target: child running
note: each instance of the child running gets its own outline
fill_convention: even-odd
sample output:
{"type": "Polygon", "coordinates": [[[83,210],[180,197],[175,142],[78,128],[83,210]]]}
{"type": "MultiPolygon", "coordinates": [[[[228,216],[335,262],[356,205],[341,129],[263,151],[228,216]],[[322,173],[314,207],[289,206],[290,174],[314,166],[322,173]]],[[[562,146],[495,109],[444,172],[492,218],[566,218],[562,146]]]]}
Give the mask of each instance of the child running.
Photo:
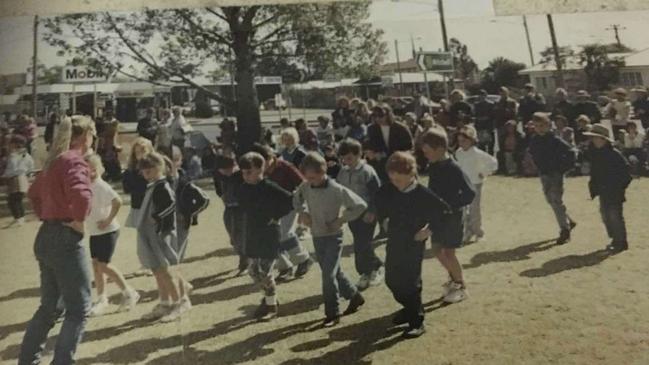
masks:
{"type": "Polygon", "coordinates": [[[461,246],[464,233],[463,224],[463,209],[476,197],[470,180],[448,153],[448,141],[446,133],[441,128],[431,128],[422,135],[421,144],[422,152],[429,162],[428,171],[429,177],[428,188],[450,206],[450,213],[443,215],[440,229],[434,235],[432,239],[435,244],[441,246],[437,255],[438,260],[448,272],[450,278],[448,282],[444,284],[443,301],[449,303],[457,303],[467,298],[468,294],[464,280],[461,266],[456,256],[456,250],[461,246]]]}
{"type": "Polygon", "coordinates": [[[164,157],[155,151],[143,156],[138,162],[138,167],[148,183],[145,195],[137,218],[138,240],[137,251],[140,261],[145,268],[151,270],[157,281],[161,302],[155,306],[152,312],[146,315],[144,319],[158,319],[162,322],[170,322],[176,320],[191,307],[191,302],[181,297],[170,267],[179,263],[176,224],[176,203],[175,194],[167,179],[167,169],[164,157]]]}
{"type": "Polygon", "coordinates": [[[564,182],[564,175],[575,166],[576,151],[564,141],[551,132],[551,121],[546,113],[536,112],[532,118],[536,134],[532,139],[529,148],[530,153],[538,170],[546,199],[553,210],[561,232],[555,244],[561,245],[568,243],[571,238],[571,232],[577,225],[570,217],[563,202],[564,182]]]}
{"type": "Polygon", "coordinates": [[[279,304],[276,294],[276,285],[273,273],[273,269],[280,250],[280,231],[279,220],[292,210],[292,201],[290,193],[264,177],[264,170],[265,160],[261,155],[255,152],[250,152],[243,155],[238,162],[245,182],[237,191],[237,199],[244,214],[245,224],[245,254],[250,260],[249,273],[255,284],[260,287],[264,295],[260,305],[254,313],[255,318],[260,321],[268,321],[277,317],[279,304]]]}
{"type": "MultiPolygon", "coordinates": [[[[296,232],[296,221],[297,211],[293,210],[288,214],[284,216],[280,219],[280,252],[276,263],[279,274],[276,279],[281,280],[288,280],[292,277],[296,278],[300,278],[307,274],[313,263],[309,253],[304,247],[298,238],[296,232]]],[[[304,178],[298,169],[288,162],[278,159],[275,154],[269,147],[258,144],[254,144],[253,151],[263,156],[265,160],[265,167],[264,174],[271,181],[275,183],[285,190],[293,193],[304,180],[304,178]]]]}
{"type": "Polygon", "coordinates": [[[498,167],[497,159],[477,147],[478,139],[477,132],[473,126],[466,126],[458,132],[458,143],[460,148],[455,152],[455,156],[457,163],[468,176],[476,194],[464,217],[464,229],[463,242],[468,243],[475,236],[478,241],[484,237],[484,232],[482,228],[481,203],[482,187],[484,182],[487,177],[497,171],[498,167]]]}
{"type": "Polygon", "coordinates": [[[591,198],[599,197],[601,216],[608,235],[613,241],[605,248],[611,253],[618,253],[628,249],[627,233],[623,213],[623,204],[625,200],[625,191],[632,179],[628,162],[618,150],[613,147],[614,140],[610,137],[610,131],[603,124],[594,124],[591,130],[583,135],[589,136],[593,147],[590,152],[590,158],[591,166],[589,187],[591,198]]]}
{"type": "MultiPolygon", "coordinates": [[[[136,228],[136,222],[147,187],[147,183],[137,166],[139,160],[149,153],[154,152],[154,148],[150,140],[142,137],[139,137],[134,140],[129,157],[127,169],[124,171],[122,179],[123,187],[124,192],[130,195],[130,209],[125,223],[125,227],[136,228]]],[[[141,267],[136,273],[138,275],[150,275],[149,271],[141,267]]]]}
{"type": "Polygon", "coordinates": [[[219,155],[216,160],[214,179],[214,183],[216,194],[221,198],[224,205],[223,221],[232,246],[239,259],[237,276],[242,276],[248,273],[249,261],[245,254],[244,239],[244,213],[240,206],[236,193],[243,183],[243,178],[240,170],[233,155],[219,155]]]}
{"type": "Polygon", "coordinates": [[[2,177],[7,179],[7,194],[8,206],[14,219],[6,228],[8,228],[14,225],[19,226],[23,226],[25,213],[23,202],[24,197],[29,187],[28,176],[34,169],[34,162],[26,147],[27,140],[22,135],[13,135],[10,140],[9,144],[10,152],[5,170],[2,177]]]}
{"type": "Polygon", "coordinates": [[[375,255],[372,241],[376,226],[376,219],[373,204],[374,196],[381,186],[381,182],[374,168],[362,160],[362,148],[361,143],[353,139],[346,139],[339,145],[339,153],[344,166],[337,176],[337,182],[349,189],[361,197],[369,207],[367,211],[358,218],[348,223],[349,228],[353,236],[355,266],[360,278],[356,286],[361,292],[371,286],[375,286],[382,283],[384,277],[383,262],[375,255]]]}
{"type": "Polygon", "coordinates": [[[392,320],[395,325],[408,324],[408,328],[403,331],[403,338],[413,338],[421,336],[425,331],[421,293],[422,287],[421,270],[426,241],[441,223],[441,218],[448,207],[440,198],[428,189],[417,182],[417,166],[414,156],[405,152],[395,152],[387,161],[386,169],[390,179],[390,183],[383,185],[376,195],[375,202],[379,223],[387,219],[388,231],[388,239],[386,249],[386,283],[395,298],[403,307],[392,320]]]}
{"type": "Polygon", "coordinates": [[[89,235],[90,251],[98,300],[93,306],[90,313],[91,316],[99,316],[105,314],[109,307],[108,297],[105,288],[105,275],[114,281],[121,291],[122,299],[117,312],[132,309],[140,299],[140,295],[128,285],[123,275],[111,262],[119,234],[119,225],[115,218],[121,207],[122,203],[121,199],[109,184],[102,179],[104,169],[100,155],[92,154],[85,157],[89,167],[89,175],[91,182],[92,197],[90,213],[86,220],[86,231],[89,235]]]}
{"type": "Polygon", "coordinates": [[[300,213],[299,218],[302,223],[311,228],[317,259],[322,271],[322,288],[325,307],[325,319],[322,326],[326,328],[337,325],[340,321],[339,302],[339,295],[349,300],[349,304],[343,315],[353,314],[366,302],[356,287],[350,281],[342,270],[340,263],[343,239],[342,225],[358,218],[367,210],[367,205],[362,198],[326,175],[327,165],[325,160],[321,155],[311,152],[306,155],[301,166],[307,181],[299,186],[294,195],[294,206],[300,213]],[[341,215],[341,207],[345,209],[341,215]]]}

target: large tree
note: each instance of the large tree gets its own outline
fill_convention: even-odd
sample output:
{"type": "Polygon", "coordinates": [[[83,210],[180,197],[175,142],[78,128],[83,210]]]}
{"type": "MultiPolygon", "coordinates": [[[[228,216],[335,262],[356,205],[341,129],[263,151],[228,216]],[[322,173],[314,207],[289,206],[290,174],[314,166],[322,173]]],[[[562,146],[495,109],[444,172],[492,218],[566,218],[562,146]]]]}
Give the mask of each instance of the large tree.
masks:
{"type": "Polygon", "coordinates": [[[614,51],[625,50],[629,48],[620,48],[615,43],[613,46],[600,44],[591,44],[583,46],[578,55],[580,63],[583,67],[587,78],[589,90],[607,90],[613,84],[619,81],[620,69],[625,63],[623,59],[609,56],[609,51],[614,51]]]}
{"type": "Polygon", "coordinates": [[[455,72],[455,77],[465,80],[469,85],[476,81],[475,79],[479,71],[478,65],[468,53],[468,47],[456,38],[451,38],[449,41],[449,50],[453,53],[455,72]]]}
{"type": "Polygon", "coordinates": [[[481,73],[481,86],[489,92],[494,94],[498,92],[498,88],[502,86],[507,86],[519,88],[523,86],[524,78],[518,72],[526,68],[525,64],[516,62],[506,58],[498,57],[489,62],[489,64],[481,73]]]}
{"type": "Polygon", "coordinates": [[[154,83],[169,82],[181,83],[201,90],[207,95],[235,108],[239,129],[239,143],[244,150],[259,139],[260,129],[259,103],[253,77],[262,73],[277,73],[293,81],[302,69],[309,77],[317,78],[327,73],[347,75],[372,72],[382,61],[388,47],[381,39],[382,31],[373,29],[368,20],[370,2],[350,2],[346,3],[224,7],[196,9],[150,10],[133,13],[101,13],[69,15],[47,19],[45,39],[51,44],[60,48],[60,53],[92,59],[107,71],[154,83]],[[231,66],[237,83],[236,100],[209,90],[195,82],[196,77],[218,68],[225,69],[231,66]]]}

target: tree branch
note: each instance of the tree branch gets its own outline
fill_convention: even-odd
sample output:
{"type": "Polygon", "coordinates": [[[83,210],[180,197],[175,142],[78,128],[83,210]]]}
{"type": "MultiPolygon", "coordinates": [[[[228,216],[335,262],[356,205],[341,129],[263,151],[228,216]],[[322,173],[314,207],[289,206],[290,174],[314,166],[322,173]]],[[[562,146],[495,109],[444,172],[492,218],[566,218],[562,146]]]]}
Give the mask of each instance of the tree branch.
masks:
{"type": "Polygon", "coordinates": [[[232,47],[232,42],[228,41],[225,37],[211,30],[207,30],[203,27],[199,25],[183,12],[179,10],[178,15],[189,24],[192,28],[203,36],[216,42],[227,45],[228,47],[232,47]]]}
{"type": "Polygon", "coordinates": [[[215,10],[211,8],[205,8],[206,11],[225,21],[228,22],[228,20],[225,15],[221,14],[215,10]]]}

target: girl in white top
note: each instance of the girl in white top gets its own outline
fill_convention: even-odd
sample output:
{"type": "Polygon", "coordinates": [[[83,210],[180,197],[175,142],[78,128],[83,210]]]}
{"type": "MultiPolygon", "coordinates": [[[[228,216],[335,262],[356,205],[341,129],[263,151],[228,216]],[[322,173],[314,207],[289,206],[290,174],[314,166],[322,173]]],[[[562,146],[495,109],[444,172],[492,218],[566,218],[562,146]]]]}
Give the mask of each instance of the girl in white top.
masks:
{"type": "Polygon", "coordinates": [[[15,135],[11,137],[9,145],[11,153],[8,158],[6,167],[2,177],[6,179],[7,191],[7,203],[14,219],[6,228],[14,225],[21,226],[24,222],[25,211],[23,204],[23,199],[29,187],[28,175],[32,173],[34,169],[34,162],[31,156],[26,149],[26,139],[20,135],[15,135]]]}
{"type": "Polygon", "coordinates": [[[458,143],[460,147],[455,154],[456,159],[458,164],[467,175],[474,186],[476,194],[474,200],[465,213],[464,218],[464,242],[469,242],[474,236],[480,240],[484,235],[481,224],[481,196],[482,186],[487,176],[492,174],[498,169],[498,162],[494,157],[476,147],[477,139],[477,132],[473,126],[465,126],[460,131],[458,135],[458,143]]]}
{"type": "Polygon", "coordinates": [[[612,99],[605,109],[605,116],[611,117],[611,124],[614,130],[614,135],[617,136],[617,132],[625,128],[631,114],[632,106],[630,102],[627,98],[627,94],[626,90],[622,88],[619,88],[615,90],[614,89],[615,99],[612,99]]]}
{"type": "Polygon", "coordinates": [[[106,313],[109,306],[108,300],[105,290],[105,275],[109,277],[115,282],[122,292],[122,300],[117,312],[132,309],[140,298],[139,294],[127,284],[125,279],[120,271],[110,263],[116,245],[120,227],[115,218],[122,204],[121,199],[111,186],[101,178],[104,170],[100,157],[93,153],[85,158],[88,163],[91,181],[92,196],[90,213],[86,221],[86,230],[89,234],[90,248],[94,273],[94,280],[97,291],[98,301],[93,305],[90,315],[97,316],[106,313]]]}
{"type": "Polygon", "coordinates": [[[171,133],[172,144],[177,146],[182,149],[184,147],[186,134],[192,131],[193,129],[189,123],[185,119],[180,108],[176,106],[172,110],[173,115],[172,120],[170,126],[170,135],[171,133]]]}

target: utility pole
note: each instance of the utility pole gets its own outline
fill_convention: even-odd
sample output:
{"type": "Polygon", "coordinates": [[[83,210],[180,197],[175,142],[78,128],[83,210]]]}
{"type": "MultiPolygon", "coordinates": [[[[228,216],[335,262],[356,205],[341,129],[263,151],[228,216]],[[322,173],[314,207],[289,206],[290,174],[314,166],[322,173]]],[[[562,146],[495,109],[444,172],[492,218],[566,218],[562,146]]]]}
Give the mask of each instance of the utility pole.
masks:
{"type": "Polygon", "coordinates": [[[547,14],[547,19],[551,37],[554,54],[555,61],[557,69],[557,87],[561,87],[561,88],[565,87],[562,62],[561,62],[559,50],[554,27],[552,16],[551,14],[547,14]]]}
{"type": "Polygon", "coordinates": [[[401,66],[400,65],[400,60],[399,53],[398,40],[395,39],[395,49],[396,53],[397,67],[399,78],[399,89],[398,87],[400,97],[402,94],[403,83],[401,66]]]}
{"type": "Polygon", "coordinates": [[[38,82],[37,77],[37,71],[38,61],[37,57],[38,47],[38,29],[39,19],[37,14],[34,18],[33,39],[33,50],[32,73],[32,115],[35,120],[37,117],[37,86],[38,82]]]}
{"type": "Polygon", "coordinates": [[[447,32],[446,28],[444,11],[443,4],[443,0],[438,0],[438,9],[442,31],[443,42],[444,46],[444,51],[447,52],[449,51],[447,32]]]}
{"type": "Polygon", "coordinates": [[[413,34],[410,34],[410,38],[412,51],[412,55],[413,59],[416,59],[416,51],[415,46],[414,39],[412,35],[413,34]]]}
{"type": "Polygon", "coordinates": [[[529,31],[527,22],[526,18],[526,14],[522,16],[523,20],[523,23],[525,31],[528,48],[531,62],[531,65],[534,66],[535,64],[532,46],[529,31]]]}
{"type": "Polygon", "coordinates": [[[619,35],[619,31],[621,30],[625,30],[626,28],[617,24],[612,24],[611,26],[605,29],[606,30],[613,30],[614,32],[616,41],[618,46],[622,46],[622,44],[619,35]]]}

